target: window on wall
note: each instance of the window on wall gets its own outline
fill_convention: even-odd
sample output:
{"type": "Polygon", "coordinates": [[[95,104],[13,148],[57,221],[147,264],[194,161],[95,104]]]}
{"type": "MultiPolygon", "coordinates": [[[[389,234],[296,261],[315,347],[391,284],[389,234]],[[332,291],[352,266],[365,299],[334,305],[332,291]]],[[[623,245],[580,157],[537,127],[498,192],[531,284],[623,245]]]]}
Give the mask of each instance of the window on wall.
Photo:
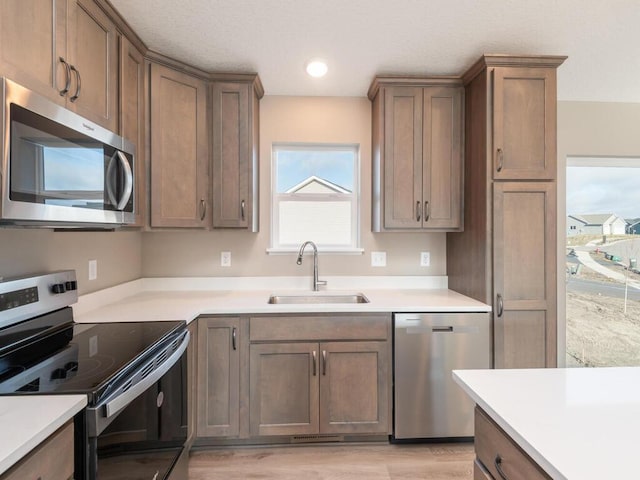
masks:
{"type": "Polygon", "coordinates": [[[272,157],[272,243],[272,250],[289,250],[298,248],[304,241],[311,240],[323,251],[331,251],[354,250],[358,248],[359,237],[359,149],[357,145],[298,144],[294,145],[280,144],[273,146],[272,157]]]}

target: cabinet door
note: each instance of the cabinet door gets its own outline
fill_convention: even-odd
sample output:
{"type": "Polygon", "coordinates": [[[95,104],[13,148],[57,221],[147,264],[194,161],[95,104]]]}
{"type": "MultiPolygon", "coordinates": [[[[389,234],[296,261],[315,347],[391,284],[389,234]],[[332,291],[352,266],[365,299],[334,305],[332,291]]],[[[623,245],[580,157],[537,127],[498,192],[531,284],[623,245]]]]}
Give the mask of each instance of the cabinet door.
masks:
{"type": "Polygon", "coordinates": [[[197,434],[200,437],[239,436],[239,408],[240,404],[239,391],[239,376],[240,370],[239,359],[240,323],[239,318],[200,318],[198,326],[197,421],[196,419],[197,434]]]}
{"type": "Polygon", "coordinates": [[[493,175],[494,179],[554,179],[556,174],[556,69],[536,68],[517,68],[501,67],[493,69],[493,175]]]}
{"type": "Polygon", "coordinates": [[[151,177],[151,227],[206,227],[208,223],[207,219],[208,191],[208,147],[206,103],[206,86],[205,82],[191,76],[157,64],[151,64],[151,151],[150,155],[151,177]]]}
{"type": "Polygon", "coordinates": [[[422,229],[422,132],[423,89],[408,87],[389,87],[384,89],[384,219],[384,227],[388,229],[400,228],[405,229],[422,229]]]}
{"type": "Polygon", "coordinates": [[[97,123],[112,131],[118,131],[118,42],[115,25],[92,0],[68,0],[68,16],[67,29],[69,62],[75,67],[73,85],[68,98],[67,107],[88,119],[97,123]]]}
{"type": "Polygon", "coordinates": [[[390,433],[389,412],[390,379],[388,342],[331,342],[320,344],[320,433],[326,434],[373,433],[390,433]]]}
{"type": "Polygon", "coordinates": [[[19,83],[60,104],[65,105],[65,97],[60,95],[59,91],[64,89],[66,81],[65,68],[60,58],[66,58],[66,0],[1,0],[0,7],[0,74],[19,83]]]}
{"type": "Polygon", "coordinates": [[[494,246],[493,250],[494,284],[494,348],[496,368],[555,367],[557,360],[556,349],[556,210],[555,184],[551,182],[533,182],[525,183],[495,182],[494,187],[494,246]]]}
{"type": "Polygon", "coordinates": [[[462,104],[463,88],[431,87],[424,90],[423,125],[423,225],[425,229],[448,229],[453,230],[462,228],[462,104]]]}
{"type": "Polygon", "coordinates": [[[318,433],[318,410],[319,384],[318,343],[281,343],[279,344],[251,344],[250,349],[250,435],[294,435],[318,433]]]}
{"type": "Polygon", "coordinates": [[[135,199],[135,226],[143,226],[145,219],[144,211],[146,207],[145,170],[145,134],[144,130],[145,114],[145,94],[144,90],[145,80],[145,74],[144,57],[129,41],[126,37],[122,36],[120,46],[120,134],[135,145],[134,167],[136,172],[135,199]]]}
{"type": "Polygon", "coordinates": [[[215,82],[212,87],[213,133],[212,139],[213,149],[213,227],[233,227],[246,228],[251,225],[252,207],[252,146],[250,124],[250,109],[253,104],[250,97],[252,86],[247,84],[215,82]]]}

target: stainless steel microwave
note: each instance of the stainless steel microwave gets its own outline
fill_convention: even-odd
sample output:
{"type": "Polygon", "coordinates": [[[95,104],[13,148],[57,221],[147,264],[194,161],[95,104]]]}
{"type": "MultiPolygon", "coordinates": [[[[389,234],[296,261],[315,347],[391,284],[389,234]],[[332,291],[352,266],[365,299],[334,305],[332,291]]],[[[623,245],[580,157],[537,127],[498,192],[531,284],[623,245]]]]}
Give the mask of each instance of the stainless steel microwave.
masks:
{"type": "Polygon", "coordinates": [[[6,78],[1,78],[1,85],[3,97],[0,172],[0,224],[63,227],[111,227],[134,223],[135,189],[134,146],[125,139],[6,78]]]}

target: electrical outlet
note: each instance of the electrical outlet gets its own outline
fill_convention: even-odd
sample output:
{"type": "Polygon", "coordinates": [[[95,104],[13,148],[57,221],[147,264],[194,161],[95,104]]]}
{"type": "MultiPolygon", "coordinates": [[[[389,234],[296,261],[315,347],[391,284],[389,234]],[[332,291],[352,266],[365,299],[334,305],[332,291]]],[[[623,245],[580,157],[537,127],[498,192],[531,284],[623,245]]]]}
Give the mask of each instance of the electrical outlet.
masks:
{"type": "Polygon", "coordinates": [[[371,252],[371,266],[376,267],[382,267],[386,266],[386,252],[371,252]]]}
{"type": "Polygon", "coordinates": [[[425,267],[431,266],[430,265],[430,252],[421,252],[420,257],[420,266],[425,267]]]}
{"type": "Polygon", "coordinates": [[[89,260],[88,265],[88,279],[91,280],[96,280],[98,275],[97,268],[97,260],[89,260]]]}
{"type": "Polygon", "coordinates": [[[231,265],[231,252],[227,251],[222,251],[220,257],[220,265],[224,267],[230,267],[231,265]]]}

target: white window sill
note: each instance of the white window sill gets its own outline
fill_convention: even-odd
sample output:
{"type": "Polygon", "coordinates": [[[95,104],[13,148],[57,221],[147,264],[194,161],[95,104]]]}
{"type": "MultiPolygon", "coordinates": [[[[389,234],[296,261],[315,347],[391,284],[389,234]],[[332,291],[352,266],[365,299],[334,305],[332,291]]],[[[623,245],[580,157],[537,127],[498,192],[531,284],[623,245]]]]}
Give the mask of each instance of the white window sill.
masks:
{"type": "MultiPolygon", "coordinates": [[[[327,247],[318,247],[318,254],[324,255],[324,254],[347,255],[361,255],[365,252],[363,248],[355,248],[339,247],[335,248],[327,247]]],[[[280,255],[297,254],[299,250],[299,247],[295,247],[291,248],[288,247],[284,248],[267,248],[265,252],[269,255],[280,255]]],[[[304,254],[308,254],[312,252],[312,249],[306,249],[304,254]]]]}

